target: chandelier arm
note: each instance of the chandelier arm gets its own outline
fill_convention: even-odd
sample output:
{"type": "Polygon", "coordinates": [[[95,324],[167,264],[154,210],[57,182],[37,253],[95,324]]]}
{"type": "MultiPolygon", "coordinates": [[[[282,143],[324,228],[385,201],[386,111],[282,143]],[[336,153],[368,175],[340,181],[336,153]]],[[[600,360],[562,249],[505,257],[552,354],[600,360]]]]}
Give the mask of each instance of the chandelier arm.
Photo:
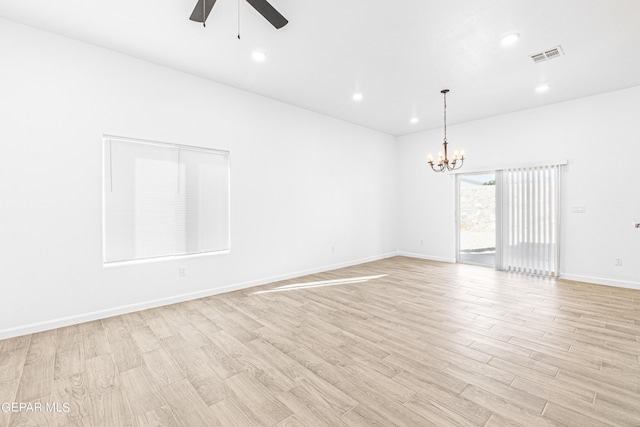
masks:
{"type": "Polygon", "coordinates": [[[439,172],[443,172],[444,170],[444,166],[445,168],[444,164],[441,163],[437,165],[437,169],[434,169],[434,171],[439,172]]]}
{"type": "Polygon", "coordinates": [[[463,160],[461,158],[460,161],[459,165],[456,166],[457,163],[458,162],[454,163],[454,167],[450,170],[456,170],[461,168],[463,164],[463,160]]]}

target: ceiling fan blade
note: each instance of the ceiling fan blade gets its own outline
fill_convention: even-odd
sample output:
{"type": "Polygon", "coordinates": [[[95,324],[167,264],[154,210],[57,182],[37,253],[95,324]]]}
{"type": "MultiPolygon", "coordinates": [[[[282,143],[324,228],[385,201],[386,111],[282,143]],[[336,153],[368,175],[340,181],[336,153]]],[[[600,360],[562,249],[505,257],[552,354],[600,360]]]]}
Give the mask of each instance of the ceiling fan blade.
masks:
{"type": "Polygon", "coordinates": [[[198,0],[198,1],[189,19],[196,22],[205,22],[216,1],[217,0],[198,0]]]}
{"type": "Polygon", "coordinates": [[[277,29],[278,29],[284,26],[288,23],[288,20],[283,16],[269,3],[265,0],[247,0],[248,3],[253,7],[277,29]]]}

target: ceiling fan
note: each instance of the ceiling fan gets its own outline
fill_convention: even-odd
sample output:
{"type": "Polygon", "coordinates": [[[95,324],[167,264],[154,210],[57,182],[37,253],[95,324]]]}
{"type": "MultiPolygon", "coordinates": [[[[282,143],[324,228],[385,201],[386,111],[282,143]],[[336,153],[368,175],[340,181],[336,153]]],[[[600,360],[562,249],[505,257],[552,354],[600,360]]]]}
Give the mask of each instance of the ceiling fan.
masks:
{"type": "MultiPolygon", "coordinates": [[[[266,0],[245,0],[277,29],[281,28],[287,24],[288,20],[283,16],[266,0]]],[[[197,22],[202,22],[204,26],[210,12],[216,1],[217,0],[198,0],[198,1],[190,17],[191,20],[197,22]]]]}

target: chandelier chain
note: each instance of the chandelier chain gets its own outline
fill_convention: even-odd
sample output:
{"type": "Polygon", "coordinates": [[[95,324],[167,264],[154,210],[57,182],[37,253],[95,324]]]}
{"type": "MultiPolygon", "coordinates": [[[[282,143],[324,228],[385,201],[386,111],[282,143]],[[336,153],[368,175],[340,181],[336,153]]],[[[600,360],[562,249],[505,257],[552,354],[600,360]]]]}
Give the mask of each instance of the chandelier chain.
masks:
{"type": "Polygon", "coordinates": [[[446,101],[446,92],[444,92],[444,140],[446,143],[447,139],[447,123],[446,118],[447,120],[446,109],[447,108],[446,101]]]}

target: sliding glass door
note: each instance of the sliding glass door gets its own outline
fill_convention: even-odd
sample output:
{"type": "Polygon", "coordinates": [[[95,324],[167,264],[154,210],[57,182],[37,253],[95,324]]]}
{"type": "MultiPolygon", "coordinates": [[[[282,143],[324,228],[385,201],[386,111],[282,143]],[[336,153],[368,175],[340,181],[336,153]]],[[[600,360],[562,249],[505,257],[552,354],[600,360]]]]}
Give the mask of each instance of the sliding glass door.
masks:
{"type": "Polygon", "coordinates": [[[458,222],[458,241],[457,262],[476,264],[495,267],[496,242],[496,190],[495,172],[476,174],[457,174],[458,204],[458,222]]]}
{"type": "Polygon", "coordinates": [[[457,174],[457,262],[495,267],[502,270],[545,276],[558,276],[559,268],[559,224],[561,163],[542,166],[507,169],[492,172],[457,174]]]}

